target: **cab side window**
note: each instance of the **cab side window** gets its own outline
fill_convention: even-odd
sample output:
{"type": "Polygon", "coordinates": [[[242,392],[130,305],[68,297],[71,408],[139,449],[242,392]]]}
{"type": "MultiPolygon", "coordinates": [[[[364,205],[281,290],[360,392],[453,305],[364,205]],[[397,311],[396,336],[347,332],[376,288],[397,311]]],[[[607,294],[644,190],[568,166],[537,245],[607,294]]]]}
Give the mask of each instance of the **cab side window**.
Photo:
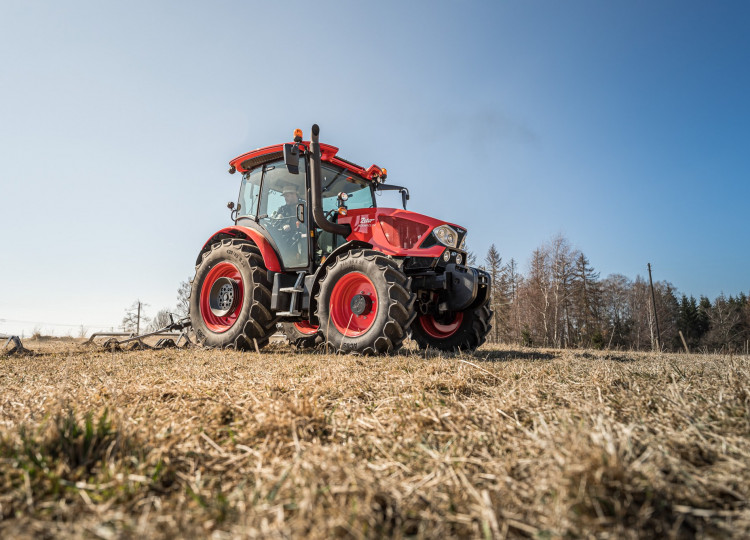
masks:
{"type": "Polygon", "coordinates": [[[258,202],[260,194],[260,185],[262,174],[262,167],[258,167],[243,176],[239,199],[240,208],[238,214],[240,216],[248,216],[255,217],[257,213],[258,202]]]}

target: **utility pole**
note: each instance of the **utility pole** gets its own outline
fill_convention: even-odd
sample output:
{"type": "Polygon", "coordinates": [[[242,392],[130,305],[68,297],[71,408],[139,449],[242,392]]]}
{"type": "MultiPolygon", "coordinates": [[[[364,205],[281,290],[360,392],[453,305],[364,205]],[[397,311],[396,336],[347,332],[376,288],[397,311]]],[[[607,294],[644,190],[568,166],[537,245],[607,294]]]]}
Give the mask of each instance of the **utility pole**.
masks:
{"type": "Polygon", "coordinates": [[[659,327],[658,316],[655,303],[655,297],[652,278],[651,268],[651,264],[649,262],[648,265],[649,278],[652,300],[652,304],[654,312],[657,333],[656,336],[656,342],[659,352],[661,352],[661,347],[660,332],[659,327]]]}

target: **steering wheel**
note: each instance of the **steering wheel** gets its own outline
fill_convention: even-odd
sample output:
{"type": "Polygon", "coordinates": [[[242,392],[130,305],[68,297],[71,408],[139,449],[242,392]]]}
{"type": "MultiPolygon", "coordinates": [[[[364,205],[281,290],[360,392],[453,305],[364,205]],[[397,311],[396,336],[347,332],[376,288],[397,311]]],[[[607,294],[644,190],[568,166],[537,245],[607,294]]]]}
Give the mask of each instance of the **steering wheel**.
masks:
{"type": "Polygon", "coordinates": [[[274,215],[272,216],[268,216],[269,224],[272,227],[279,230],[283,230],[285,225],[293,225],[296,220],[296,216],[286,216],[274,215]]]}
{"type": "Polygon", "coordinates": [[[298,248],[303,233],[297,224],[296,216],[285,216],[275,215],[273,216],[268,216],[268,226],[277,232],[279,239],[286,245],[294,249],[298,248]]]}

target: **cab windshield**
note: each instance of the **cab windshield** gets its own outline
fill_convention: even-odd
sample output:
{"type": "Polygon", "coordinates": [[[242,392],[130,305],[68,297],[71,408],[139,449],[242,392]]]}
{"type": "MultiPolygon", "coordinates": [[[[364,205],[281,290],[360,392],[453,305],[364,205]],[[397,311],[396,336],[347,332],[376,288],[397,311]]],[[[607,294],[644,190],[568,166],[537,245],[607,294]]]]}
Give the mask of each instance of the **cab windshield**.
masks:
{"type": "Polygon", "coordinates": [[[322,204],[324,212],[335,210],[338,206],[337,200],[338,194],[344,192],[349,196],[345,206],[350,210],[376,207],[371,183],[355,175],[351,172],[341,167],[325,163],[321,165],[322,204]]]}

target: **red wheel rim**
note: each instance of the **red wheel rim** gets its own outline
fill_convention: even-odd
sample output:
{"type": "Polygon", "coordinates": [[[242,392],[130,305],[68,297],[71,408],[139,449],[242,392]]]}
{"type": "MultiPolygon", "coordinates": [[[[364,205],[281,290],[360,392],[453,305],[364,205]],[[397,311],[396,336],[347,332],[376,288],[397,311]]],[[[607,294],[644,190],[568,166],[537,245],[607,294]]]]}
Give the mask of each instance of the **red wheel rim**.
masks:
{"type": "Polygon", "coordinates": [[[377,293],[374,285],[368,277],[358,272],[352,272],[345,275],[335,283],[330,300],[330,318],[337,330],[347,337],[354,337],[361,336],[371,328],[377,315],[378,303],[377,293]],[[364,310],[357,314],[352,305],[353,301],[365,304],[364,310]]]}
{"type": "Polygon", "coordinates": [[[438,339],[445,339],[455,334],[460,327],[463,320],[463,312],[456,312],[453,316],[453,320],[447,324],[443,324],[439,322],[431,315],[423,315],[419,317],[420,325],[425,332],[432,337],[438,339]]]}
{"type": "Polygon", "coordinates": [[[308,321],[301,321],[299,322],[295,322],[294,325],[295,327],[300,333],[308,335],[313,335],[317,333],[319,327],[315,325],[311,325],[308,321]]]}
{"type": "Polygon", "coordinates": [[[236,322],[242,309],[244,292],[244,286],[241,275],[238,269],[234,264],[227,262],[221,262],[212,268],[204,280],[201,287],[200,306],[200,310],[203,321],[209,330],[216,333],[222,333],[228,331],[236,322]],[[211,294],[215,284],[221,278],[227,278],[234,281],[236,285],[232,306],[227,314],[223,316],[218,316],[211,310],[211,294]]]}

